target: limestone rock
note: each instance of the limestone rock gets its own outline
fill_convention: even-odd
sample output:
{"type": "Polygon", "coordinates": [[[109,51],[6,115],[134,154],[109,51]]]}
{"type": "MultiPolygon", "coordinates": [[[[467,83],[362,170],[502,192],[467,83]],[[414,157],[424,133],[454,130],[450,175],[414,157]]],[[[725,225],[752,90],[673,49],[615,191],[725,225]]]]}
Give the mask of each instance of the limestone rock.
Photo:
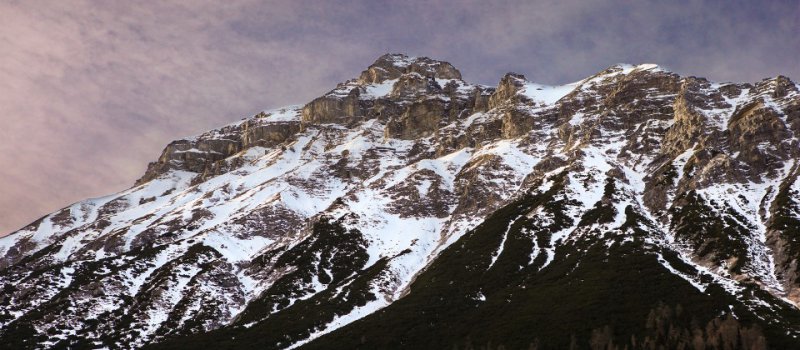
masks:
{"type": "Polygon", "coordinates": [[[445,115],[447,114],[445,101],[437,99],[428,99],[416,102],[407,107],[401,116],[388,122],[385,131],[385,138],[415,139],[430,136],[437,130],[445,115]]]}
{"type": "Polygon", "coordinates": [[[488,101],[488,108],[491,109],[499,106],[513,97],[522,89],[526,81],[525,76],[521,74],[513,73],[507,73],[500,81],[497,88],[492,94],[488,101]]]}
{"type": "Polygon", "coordinates": [[[319,124],[336,123],[345,125],[364,120],[366,113],[366,103],[359,99],[360,91],[358,88],[354,88],[345,96],[341,97],[337,95],[328,95],[320,97],[312,101],[302,108],[302,120],[303,124],[319,124]]]}
{"type": "Polygon", "coordinates": [[[439,79],[461,79],[461,73],[451,64],[447,62],[439,61],[424,57],[415,58],[400,54],[387,54],[380,57],[359,76],[358,81],[361,84],[372,84],[381,83],[387,80],[396,79],[404,74],[411,73],[417,73],[424,77],[429,77],[439,79]]]}

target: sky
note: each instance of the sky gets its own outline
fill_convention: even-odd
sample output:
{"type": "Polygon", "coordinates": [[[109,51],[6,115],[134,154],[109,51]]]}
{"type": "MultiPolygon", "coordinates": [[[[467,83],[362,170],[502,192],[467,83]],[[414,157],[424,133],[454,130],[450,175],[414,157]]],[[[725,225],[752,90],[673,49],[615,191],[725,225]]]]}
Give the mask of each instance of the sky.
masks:
{"type": "Polygon", "coordinates": [[[175,1],[75,1],[0,0],[0,235],[4,235],[48,213],[85,198],[106,195],[129,188],[169,141],[203,132],[271,108],[308,102],[362,71],[383,53],[396,52],[435,58],[453,63],[468,81],[495,86],[503,74],[513,70],[538,83],[558,84],[579,80],[616,63],[656,63],[682,75],[702,76],[717,81],[756,81],[781,74],[800,81],[800,1],[639,1],[627,0],[573,1],[483,1],[303,1],[197,0],[175,1]]]}

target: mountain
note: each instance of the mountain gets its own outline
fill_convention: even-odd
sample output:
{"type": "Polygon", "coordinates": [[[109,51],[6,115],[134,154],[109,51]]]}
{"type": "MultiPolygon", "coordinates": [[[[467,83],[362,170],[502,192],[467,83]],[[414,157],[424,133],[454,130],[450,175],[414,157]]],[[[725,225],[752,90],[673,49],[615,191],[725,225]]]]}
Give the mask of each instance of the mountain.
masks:
{"type": "Polygon", "coordinates": [[[519,74],[507,73],[495,88],[467,83],[452,64],[427,58],[387,53],[357,76],[305,105],[271,110],[209,132],[170,143],[132,188],[109,196],[82,201],[46,216],[0,240],[0,348],[79,348],[440,349],[777,349],[800,348],[800,140],[800,86],[782,75],[755,83],[715,83],[702,78],[681,76],[654,65],[616,65],[575,83],[555,87],[534,83],[519,74]]]}

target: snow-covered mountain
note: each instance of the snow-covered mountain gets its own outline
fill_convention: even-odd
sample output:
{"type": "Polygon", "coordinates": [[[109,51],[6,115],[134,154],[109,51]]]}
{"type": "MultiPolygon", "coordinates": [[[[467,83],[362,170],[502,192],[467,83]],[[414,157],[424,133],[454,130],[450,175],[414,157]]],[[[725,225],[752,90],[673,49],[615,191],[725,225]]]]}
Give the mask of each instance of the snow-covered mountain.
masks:
{"type": "Polygon", "coordinates": [[[747,349],[800,347],[800,86],[782,76],[753,83],[714,83],[701,78],[680,76],[655,65],[615,65],[583,80],[562,86],[545,86],[509,72],[496,88],[468,83],[451,63],[388,53],[359,75],[305,105],[271,110],[215,130],[170,143],[133,188],[112,195],[78,202],[0,239],[0,348],[198,348],[324,349],[431,348],[465,349],[628,348],[747,349]]]}

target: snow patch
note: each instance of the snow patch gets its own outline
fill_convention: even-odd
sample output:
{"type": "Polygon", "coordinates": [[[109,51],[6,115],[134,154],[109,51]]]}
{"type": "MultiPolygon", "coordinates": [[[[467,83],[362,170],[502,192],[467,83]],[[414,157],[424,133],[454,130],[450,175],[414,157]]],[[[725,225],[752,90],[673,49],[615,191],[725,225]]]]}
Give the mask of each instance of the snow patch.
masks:
{"type": "Polygon", "coordinates": [[[545,105],[553,105],[559,100],[573,91],[578,87],[577,83],[568,84],[559,86],[551,86],[532,83],[526,83],[523,88],[519,93],[535,101],[545,105]]]}

